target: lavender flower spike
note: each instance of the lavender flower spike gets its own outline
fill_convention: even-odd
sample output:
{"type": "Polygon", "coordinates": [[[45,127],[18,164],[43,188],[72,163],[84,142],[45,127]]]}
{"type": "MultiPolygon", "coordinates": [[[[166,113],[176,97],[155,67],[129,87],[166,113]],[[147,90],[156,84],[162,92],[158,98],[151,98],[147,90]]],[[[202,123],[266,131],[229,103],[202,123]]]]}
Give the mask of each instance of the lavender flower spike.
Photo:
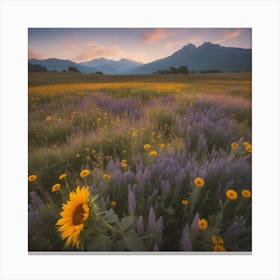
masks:
{"type": "Polygon", "coordinates": [[[139,216],[136,223],[137,230],[138,236],[142,236],[144,233],[144,229],[143,216],[139,216]]]}
{"type": "Polygon", "coordinates": [[[134,214],[136,207],[136,202],[135,195],[133,191],[129,190],[128,197],[128,206],[129,214],[132,215],[134,214]]]}
{"type": "Polygon", "coordinates": [[[149,212],[149,220],[148,218],[149,229],[152,230],[154,229],[155,225],[156,218],[153,207],[151,205],[149,212]]]}
{"type": "Polygon", "coordinates": [[[192,250],[192,245],[190,235],[190,230],[188,222],[183,229],[182,232],[181,245],[181,249],[184,251],[192,251],[193,249],[192,250]]]}
{"type": "Polygon", "coordinates": [[[199,231],[198,223],[199,219],[199,213],[196,213],[196,214],[192,223],[191,226],[192,231],[197,232],[199,231]]]}

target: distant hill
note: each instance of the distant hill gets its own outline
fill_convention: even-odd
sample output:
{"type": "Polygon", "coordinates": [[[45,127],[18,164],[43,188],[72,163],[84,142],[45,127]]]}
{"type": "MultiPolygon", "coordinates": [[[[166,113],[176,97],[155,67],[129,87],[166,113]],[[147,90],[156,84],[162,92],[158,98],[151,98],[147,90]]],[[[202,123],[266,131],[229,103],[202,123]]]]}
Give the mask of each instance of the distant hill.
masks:
{"type": "Polygon", "coordinates": [[[99,69],[92,67],[87,67],[74,62],[69,60],[62,60],[54,58],[48,58],[50,59],[41,60],[33,59],[29,60],[30,65],[31,64],[35,64],[40,65],[44,67],[49,71],[59,71],[68,70],[69,65],[70,66],[75,67],[81,72],[86,73],[94,73],[100,71],[99,69]]]}
{"type": "Polygon", "coordinates": [[[207,42],[198,47],[192,44],[188,44],[168,57],[154,61],[150,63],[142,65],[126,71],[127,74],[144,74],[156,72],[156,71],[169,69],[169,67],[178,67],[183,65],[187,65],[190,70],[200,71],[201,70],[214,70],[212,69],[223,71],[251,71],[252,65],[251,57],[252,53],[252,49],[246,49],[230,47],[223,47],[218,44],[214,44],[207,42]]]}
{"type": "Polygon", "coordinates": [[[145,64],[144,64],[124,58],[117,61],[104,58],[99,58],[88,61],[78,63],[68,60],[62,60],[54,58],[51,58],[43,60],[31,59],[28,63],[40,65],[50,71],[59,71],[68,70],[69,66],[76,67],[81,73],[92,73],[101,72],[114,75],[121,74],[148,74],[156,72],[159,70],[167,70],[171,67],[178,67],[186,65],[190,71],[202,71],[206,72],[217,71],[222,71],[226,72],[233,71],[250,72],[252,68],[252,50],[248,49],[229,47],[224,47],[217,44],[207,42],[198,47],[192,44],[189,44],[167,57],[145,64]]]}
{"type": "Polygon", "coordinates": [[[47,71],[46,67],[40,66],[42,65],[28,63],[28,72],[47,72],[47,71]]]}
{"type": "Polygon", "coordinates": [[[101,71],[106,74],[120,74],[133,68],[143,65],[143,64],[138,62],[126,59],[121,59],[117,61],[103,58],[99,58],[88,61],[78,63],[84,66],[97,68],[101,71]]]}

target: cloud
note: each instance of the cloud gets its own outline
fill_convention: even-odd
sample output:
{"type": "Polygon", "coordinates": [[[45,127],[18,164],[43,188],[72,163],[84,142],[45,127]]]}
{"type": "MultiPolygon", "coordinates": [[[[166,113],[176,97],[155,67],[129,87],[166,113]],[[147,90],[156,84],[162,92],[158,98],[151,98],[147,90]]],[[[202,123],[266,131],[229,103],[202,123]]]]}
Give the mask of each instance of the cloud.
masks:
{"type": "Polygon", "coordinates": [[[165,49],[171,51],[175,51],[182,47],[191,43],[192,44],[197,45],[195,46],[201,45],[204,41],[202,37],[193,35],[194,36],[184,36],[183,38],[175,40],[168,41],[163,44],[165,45],[163,45],[165,49]]]}
{"type": "Polygon", "coordinates": [[[221,35],[221,37],[216,39],[214,42],[215,43],[221,43],[228,40],[232,39],[239,36],[243,31],[243,29],[235,29],[228,31],[228,30],[223,32],[221,35]]]}
{"type": "Polygon", "coordinates": [[[145,32],[143,35],[143,38],[145,41],[150,43],[159,41],[164,39],[174,34],[174,32],[170,29],[153,29],[153,30],[145,32]]]}
{"type": "Polygon", "coordinates": [[[224,39],[230,39],[234,38],[238,36],[242,33],[243,30],[242,29],[239,29],[235,30],[227,32],[224,33],[223,36],[224,39]]]}
{"type": "Polygon", "coordinates": [[[28,49],[28,59],[43,59],[43,56],[38,53],[35,51],[31,49],[28,49]]]}
{"type": "Polygon", "coordinates": [[[74,61],[84,61],[102,57],[111,58],[112,58],[116,57],[120,55],[121,51],[117,45],[108,47],[97,43],[90,43],[86,45],[82,51],[81,54],[73,58],[74,61]]]}

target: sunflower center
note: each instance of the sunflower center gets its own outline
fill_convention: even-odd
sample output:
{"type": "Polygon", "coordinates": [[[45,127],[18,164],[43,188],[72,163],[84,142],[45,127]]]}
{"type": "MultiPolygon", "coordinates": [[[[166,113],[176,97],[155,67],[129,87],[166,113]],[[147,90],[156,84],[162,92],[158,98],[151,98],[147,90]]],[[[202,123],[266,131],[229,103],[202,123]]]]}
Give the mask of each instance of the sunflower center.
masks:
{"type": "Polygon", "coordinates": [[[72,221],[73,225],[77,225],[81,224],[84,216],[84,212],[83,205],[81,204],[77,206],[74,212],[72,217],[72,221]]]}

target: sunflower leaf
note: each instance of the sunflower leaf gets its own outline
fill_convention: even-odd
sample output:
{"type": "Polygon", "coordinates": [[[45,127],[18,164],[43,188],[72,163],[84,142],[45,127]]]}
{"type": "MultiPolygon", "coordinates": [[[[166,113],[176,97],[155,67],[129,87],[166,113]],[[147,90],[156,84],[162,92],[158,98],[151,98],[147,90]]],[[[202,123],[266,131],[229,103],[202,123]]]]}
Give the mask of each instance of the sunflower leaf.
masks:
{"type": "Polygon", "coordinates": [[[130,216],[128,216],[123,218],[122,218],[120,222],[120,226],[121,230],[125,232],[134,222],[134,218],[130,216]]]}
{"type": "Polygon", "coordinates": [[[108,223],[113,224],[118,224],[119,222],[118,216],[116,215],[112,209],[111,209],[107,211],[106,212],[104,216],[104,218],[108,223]]]}

